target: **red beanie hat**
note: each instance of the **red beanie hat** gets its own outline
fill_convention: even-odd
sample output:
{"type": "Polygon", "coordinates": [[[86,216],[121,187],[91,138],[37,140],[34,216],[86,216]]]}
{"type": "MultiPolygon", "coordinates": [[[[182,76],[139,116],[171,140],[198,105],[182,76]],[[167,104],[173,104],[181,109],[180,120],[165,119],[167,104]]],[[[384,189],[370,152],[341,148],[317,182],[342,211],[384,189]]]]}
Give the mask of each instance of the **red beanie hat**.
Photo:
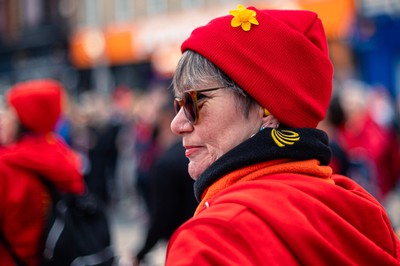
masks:
{"type": "Polygon", "coordinates": [[[21,123],[27,129],[37,133],[46,133],[53,130],[58,120],[61,113],[61,96],[63,89],[62,85],[55,80],[47,79],[41,79],[37,80],[33,80],[19,83],[12,87],[8,92],[6,98],[9,105],[14,107],[21,123]]]}
{"type": "Polygon", "coordinates": [[[309,11],[291,10],[258,10],[253,7],[245,8],[239,5],[237,10],[229,12],[233,15],[224,16],[214,19],[207,24],[194,30],[191,35],[181,46],[181,51],[191,50],[200,54],[212,62],[223,71],[238,85],[278,119],[280,123],[292,127],[315,127],[325,116],[330,100],[332,87],[333,69],[332,64],[329,58],[326,38],[322,23],[315,13],[309,11]]]}

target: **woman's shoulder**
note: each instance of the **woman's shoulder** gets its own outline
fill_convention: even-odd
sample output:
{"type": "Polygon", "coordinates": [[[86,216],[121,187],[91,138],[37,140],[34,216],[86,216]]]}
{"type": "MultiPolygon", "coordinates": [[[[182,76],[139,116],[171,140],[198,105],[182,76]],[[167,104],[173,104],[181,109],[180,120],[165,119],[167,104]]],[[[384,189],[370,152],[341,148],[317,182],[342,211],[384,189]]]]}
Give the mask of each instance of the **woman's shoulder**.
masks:
{"type": "Polygon", "coordinates": [[[330,183],[311,176],[295,174],[280,174],[278,175],[271,175],[255,180],[238,183],[220,191],[201,206],[202,210],[198,212],[200,217],[210,216],[228,220],[246,211],[254,214],[259,218],[269,223],[271,219],[279,223],[290,223],[297,224],[296,219],[302,219],[317,213],[321,215],[331,215],[332,213],[347,218],[349,223],[359,223],[357,217],[348,217],[349,208],[362,208],[371,210],[375,210],[377,206],[376,201],[365,199],[369,199],[364,190],[345,177],[334,177],[335,183],[330,183]]]}
{"type": "Polygon", "coordinates": [[[2,167],[2,166],[7,159],[6,158],[15,156],[16,154],[15,150],[14,145],[12,146],[1,146],[0,149],[0,167],[2,167]]]}

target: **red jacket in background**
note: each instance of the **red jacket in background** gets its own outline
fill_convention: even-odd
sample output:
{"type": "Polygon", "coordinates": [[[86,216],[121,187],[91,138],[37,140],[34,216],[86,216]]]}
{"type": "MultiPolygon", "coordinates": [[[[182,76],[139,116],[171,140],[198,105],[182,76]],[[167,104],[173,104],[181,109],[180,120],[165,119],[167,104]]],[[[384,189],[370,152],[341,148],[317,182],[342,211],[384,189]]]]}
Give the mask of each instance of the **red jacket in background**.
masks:
{"type": "MultiPolygon", "coordinates": [[[[0,230],[15,253],[28,266],[38,266],[41,255],[41,235],[44,228],[45,220],[50,203],[50,199],[46,189],[38,178],[40,176],[50,181],[60,190],[64,192],[83,193],[84,189],[83,177],[80,173],[80,158],[53,134],[36,136],[25,136],[16,144],[0,150],[0,230]]],[[[0,242],[0,252],[1,266],[15,266],[13,260],[5,247],[0,242]]]]}

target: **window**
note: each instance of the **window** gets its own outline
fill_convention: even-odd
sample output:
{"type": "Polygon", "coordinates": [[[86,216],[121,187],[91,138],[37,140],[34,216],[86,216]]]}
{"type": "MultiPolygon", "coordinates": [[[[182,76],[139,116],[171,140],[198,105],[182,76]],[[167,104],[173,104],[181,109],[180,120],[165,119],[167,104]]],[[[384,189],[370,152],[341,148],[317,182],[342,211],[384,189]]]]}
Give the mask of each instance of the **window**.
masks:
{"type": "Polygon", "coordinates": [[[204,6],[205,2],[205,0],[182,0],[182,7],[183,9],[187,8],[191,8],[195,7],[204,6]]]}
{"type": "Polygon", "coordinates": [[[168,10],[168,0],[148,0],[146,1],[147,5],[147,10],[148,14],[162,13],[166,13],[168,10]]]}
{"type": "Polygon", "coordinates": [[[83,12],[81,15],[81,20],[83,25],[86,26],[96,26],[100,24],[100,10],[99,1],[101,4],[101,1],[95,0],[84,0],[83,5],[83,12]]]}
{"type": "Polygon", "coordinates": [[[115,3],[115,17],[117,21],[124,21],[128,20],[132,18],[133,11],[132,2],[131,0],[116,0],[115,3]]]}

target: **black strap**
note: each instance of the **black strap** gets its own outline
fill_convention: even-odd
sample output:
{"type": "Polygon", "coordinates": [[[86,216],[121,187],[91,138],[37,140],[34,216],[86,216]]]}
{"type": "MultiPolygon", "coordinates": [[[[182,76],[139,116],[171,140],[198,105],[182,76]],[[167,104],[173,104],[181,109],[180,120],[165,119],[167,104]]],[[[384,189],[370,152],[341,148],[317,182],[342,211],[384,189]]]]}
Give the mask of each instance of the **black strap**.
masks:
{"type": "Polygon", "coordinates": [[[16,264],[16,266],[25,266],[25,265],[15,253],[12,249],[10,245],[6,239],[5,238],[4,234],[1,231],[0,234],[0,241],[7,250],[11,256],[12,256],[14,261],[16,264]]]}

